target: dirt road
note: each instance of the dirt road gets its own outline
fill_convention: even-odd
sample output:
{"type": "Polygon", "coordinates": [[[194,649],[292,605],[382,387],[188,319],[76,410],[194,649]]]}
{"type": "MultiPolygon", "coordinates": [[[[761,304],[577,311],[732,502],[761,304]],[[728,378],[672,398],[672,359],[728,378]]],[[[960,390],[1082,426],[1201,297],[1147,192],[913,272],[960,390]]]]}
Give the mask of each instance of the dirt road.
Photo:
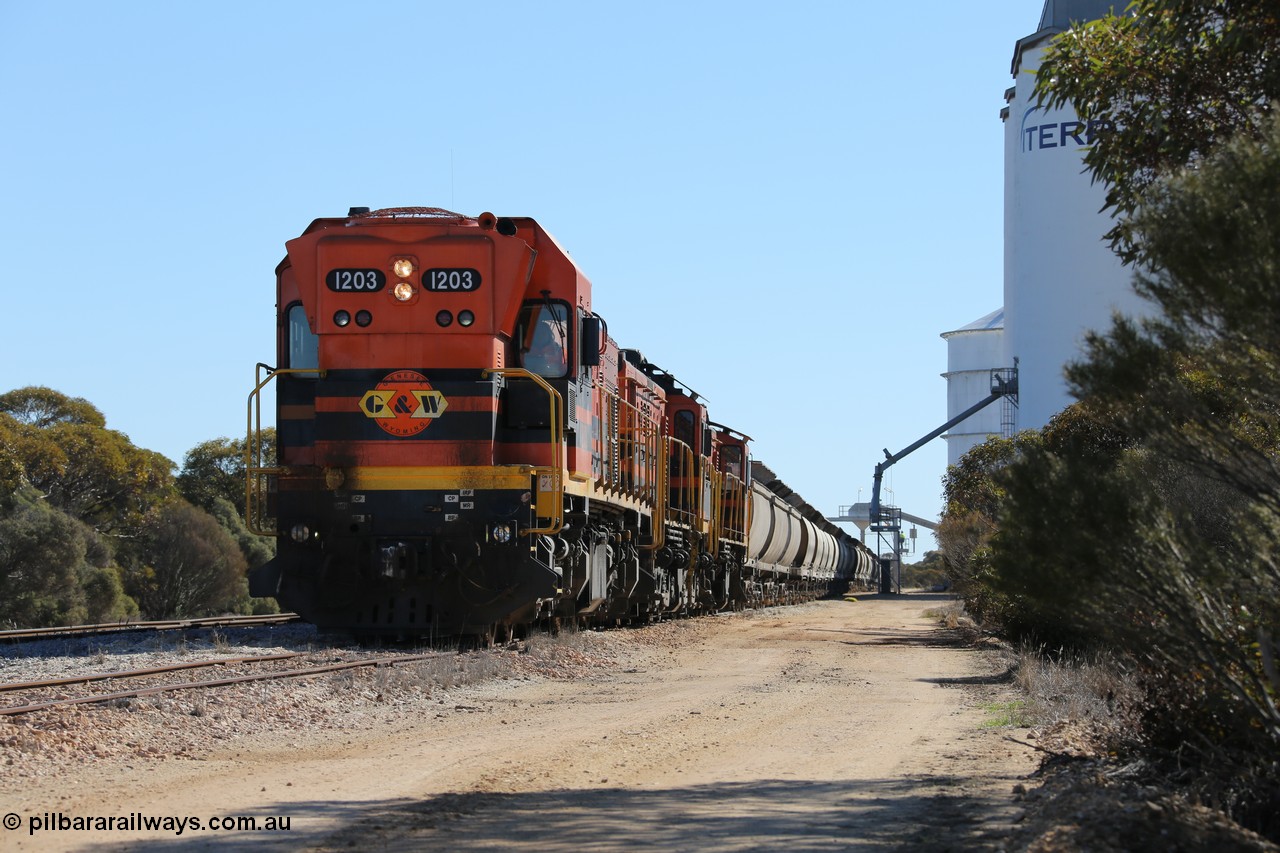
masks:
{"type": "Polygon", "coordinates": [[[1018,812],[1010,790],[1036,766],[1032,751],[1009,740],[1010,730],[983,726],[993,715],[982,707],[1011,698],[998,677],[1004,666],[992,655],[959,644],[925,612],[944,603],[940,596],[911,595],[828,602],[704,620],[665,630],[670,641],[647,644],[640,630],[624,664],[570,681],[494,682],[473,688],[461,704],[424,706],[418,716],[359,734],[291,735],[287,744],[265,731],[195,760],[109,765],[88,771],[73,784],[64,779],[30,786],[3,805],[25,822],[17,831],[0,831],[0,848],[48,851],[124,846],[184,850],[254,848],[341,850],[563,850],[788,851],[993,849],[1018,812]],[[202,828],[28,833],[27,818],[44,814],[47,821],[130,815],[199,817],[202,828]],[[214,831],[206,826],[209,815],[288,819],[288,831],[214,831]]]}

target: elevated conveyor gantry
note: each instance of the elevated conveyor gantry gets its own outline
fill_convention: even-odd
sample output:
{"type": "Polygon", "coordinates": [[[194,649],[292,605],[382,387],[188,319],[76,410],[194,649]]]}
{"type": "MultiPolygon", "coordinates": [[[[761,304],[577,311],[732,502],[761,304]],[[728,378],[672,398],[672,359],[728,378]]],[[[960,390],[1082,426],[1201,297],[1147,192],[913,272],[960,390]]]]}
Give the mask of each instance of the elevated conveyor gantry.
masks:
{"type": "MultiPolygon", "coordinates": [[[[991,394],[894,455],[884,448],[885,460],[875,466],[870,509],[871,530],[879,534],[891,532],[894,552],[894,562],[900,564],[902,544],[899,533],[903,516],[898,508],[881,507],[880,497],[883,475],[888,468],[940,435],[995,402],[1008,397],[1016,404],[1018,393],[1017,367],[1009,368],[991,369],[991,394]]],[[[893,593],[893,581],[888,561],[881,558],[880,593],[893,593]]]]}

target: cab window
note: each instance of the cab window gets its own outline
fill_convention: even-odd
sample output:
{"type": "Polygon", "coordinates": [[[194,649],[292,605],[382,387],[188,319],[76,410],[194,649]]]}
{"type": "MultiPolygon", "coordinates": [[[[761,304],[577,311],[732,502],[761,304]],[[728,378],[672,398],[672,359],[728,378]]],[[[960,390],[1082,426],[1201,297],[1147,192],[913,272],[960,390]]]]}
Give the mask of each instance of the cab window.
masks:
{"type": "Polygon", "coordinates": [[[533,373],[546,378],[560,378],[566,375],[568,368],[568,320],[569,310],[566,304],[548,302],[523,307],[519,321],[521,366],[533,373]]]}
{"type": "Polygon", "coordinates": [[[696,433],[694,412],[688,410],[680,410],[675,413],[673,425],[673,437],[697,451],[695,439],[696,433]]]}
{"type": "Polygon", "coordinates": [[[720,451],[720,458],[723,471],[741,479],[742,477],[742,448],[737,446],[723,446],[720,451]]]}
{"type": "Polygon", "coordinates": [[[288,309],[287,320],[288,347],[287,364],[289,368],[300,370],[318,370],[318,336],[311,331],[304,307],[300,304],[294,304],[288,309]]]}

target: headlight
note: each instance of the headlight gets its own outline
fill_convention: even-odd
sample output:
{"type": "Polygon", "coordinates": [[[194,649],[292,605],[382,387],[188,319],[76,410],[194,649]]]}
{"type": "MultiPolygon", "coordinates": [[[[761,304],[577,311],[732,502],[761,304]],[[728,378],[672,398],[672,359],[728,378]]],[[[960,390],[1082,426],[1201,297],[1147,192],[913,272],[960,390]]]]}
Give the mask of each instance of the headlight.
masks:
{"type": "Polygon", "coordinates": [[[393,290],[394,297],[399,301],[406,302],[412,299],[414,295],[414,288],[408,281],[401,281],[396,284],[393,290]]]}
{"type": "Polygon", "coordinates": [[[400,278],[405,279],[409,278],[414,273],[414,264],[412,260],[407,258],[397,258],[392,265],[392,269],[395,275],[400,278]]]}
{"type": "Polygon", "coordinates": [[[493,525],[492,530],[492,539],[500,544],[506,544],[512,539],[512,525],[508,522],[498,522],[493,525]]]}
{"type": "Polygon", "coordinates": [[[304,544],[312,539],[312,532],[309,526],[304,523],[297,523],[291,528],[290,533],[291,538],[297,543],[304,544]]]}

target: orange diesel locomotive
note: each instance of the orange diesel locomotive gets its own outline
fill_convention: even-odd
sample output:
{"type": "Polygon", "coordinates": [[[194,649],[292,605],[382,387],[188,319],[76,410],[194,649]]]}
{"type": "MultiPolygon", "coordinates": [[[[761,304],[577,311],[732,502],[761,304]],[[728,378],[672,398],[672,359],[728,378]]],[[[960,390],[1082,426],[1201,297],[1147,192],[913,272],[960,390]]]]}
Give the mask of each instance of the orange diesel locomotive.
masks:
{"type": "Polygon", "coordinates": [[[260,366],[249,410],[247,518],[253,530],[278,537],[277,556],[249,578],[253,595],[272,596],[317,625],[396,637],[458,635],[503,636],[532,623],[609,623],[808,599],[870,575],[871,554],[778,482],[753,471],[746,434],[712,422],[699,396],[634,350],[621,350],[592,306],[591,284],[551,236],[530,218],[465,217],[433,208],[352,209],[347,217],[319,219],[288,246],[278,270],[278,367],[260,366]],[[276,415],[275,461],[261,433],[261,391],[274,386],[276,415]]]}

